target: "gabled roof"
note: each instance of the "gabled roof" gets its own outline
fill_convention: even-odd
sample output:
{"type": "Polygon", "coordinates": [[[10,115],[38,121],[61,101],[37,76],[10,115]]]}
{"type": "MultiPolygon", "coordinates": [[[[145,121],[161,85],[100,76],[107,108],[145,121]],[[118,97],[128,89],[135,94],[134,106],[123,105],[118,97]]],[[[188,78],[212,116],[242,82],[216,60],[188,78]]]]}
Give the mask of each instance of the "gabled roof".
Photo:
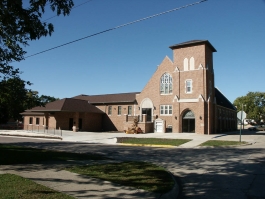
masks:
{"type": "Polygon", "coordinates": [[[27,110],[24,112],[20,113],[20,115],[34,116],[42,116],[46,115],[42,112],[32,112],[27,110]]]}
{"type": "Polygon", "coordinates": [[[215,88],[215,93],[216,101],[217,105],[221,106],[234,110],[236,110],[235,106],[218,90],[220,89],[215,88]]]}
{"type": "Polygon", "coordinates": [[[33,112],[80,112],[99,113],[103,113],[101,110],[94,106],[90,104],[86,101],[77,99],[69,98],[64,98],[66,99],[59,100],[52,102],[46,104],[45,107],[35,107],[26,111],[33,112]]]}
{"type": "Polygon", "coordinates": [[[74,99],[78,99],[85,100],[92,104],[115,103],[134,103],[136,100],[136,94],[138,94],[141,92],[135,92],[131,93],[124,93],[114,94],[96,95],[79,95],[72,98],[74,99]]]}
{"type": "Polygon", "coordinates": [[[204,44],[208,46],[213,52],[217,52],[216,50],[208,40],[192,40],[190,41],[189,41],[177,44],[174,45],[169,47],[170,48],[173,50],[174,49],[176,49],[186,47],[194,46],[204,44]]]}

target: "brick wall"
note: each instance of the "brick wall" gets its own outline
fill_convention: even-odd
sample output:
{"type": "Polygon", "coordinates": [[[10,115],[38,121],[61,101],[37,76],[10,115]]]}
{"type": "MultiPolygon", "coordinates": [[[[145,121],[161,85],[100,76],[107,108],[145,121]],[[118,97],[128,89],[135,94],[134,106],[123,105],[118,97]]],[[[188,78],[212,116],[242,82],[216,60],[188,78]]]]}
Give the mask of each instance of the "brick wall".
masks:
{"type": "MultiPolygon", "coordinates": [[[[152,102],[154,106],[152,110],[153,116],[157,116],[165,121],[166,127],[171,124],[173,128],[173,132],[182,132],[182,118],[186,111],[191,110],[195,116],[195,129],[196,133],[204,134],[208,132],[208,128],[213,128],[209,124],[209,117],[212,124],[214,121],[212,102],[209,107],[207,101],[210,96],[209,88],[212,87],[212,96],[214,96],[214,79],[212,65],[212,52],[206,45],[200,45],[182,48],[173,50],[173,58],[174,62],[167,57],[164,58],[164,59],[155,72],[152,77],[139,95],[137,95],[137,99],[139,106],[145,98],[149,98],[152,102]],[[164,95],[160,93],[160,78],[164,73],[168,73],[172,76],[173,82],[173,89],[172,94],[164,95]],[[160,105],[173,105],[173,111],[172,115],[160,115],[160,105]],[[191,66],[189,62],[192,57],[194,58],[194,70],[190,70],[184,71],[184,59],[187,58],[189,67],[191,66]],[[185,88],[186,80],[192,80],[192,92],[187,94],[185,88]],[[202,98],[198,99],[200,95],[202,98]]],[[[137,110],[136,114],[141,114],[141,110],[137,110]]],[[[212,97],[210,100],[214,100],[212,97]]]]}

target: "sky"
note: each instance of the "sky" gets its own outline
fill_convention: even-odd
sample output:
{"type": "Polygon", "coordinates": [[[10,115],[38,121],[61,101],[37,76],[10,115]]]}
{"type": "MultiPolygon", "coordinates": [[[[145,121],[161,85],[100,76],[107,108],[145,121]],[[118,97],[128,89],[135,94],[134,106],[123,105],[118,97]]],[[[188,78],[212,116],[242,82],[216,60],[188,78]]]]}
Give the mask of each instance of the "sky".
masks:
{"type": "MultiPolygon", "coordinates": [[[[243,96],[250,92],[265,92],[264,86],[265,64],[265,0],[207,0],[205,2],[117,29],[100,34],[26,59],[20,62],[13,63],[14,67],[18,68],[22,71],[21,78],[34,84],[28,88],[39,92],[39,95],[47,95],[59,98],[68,98],[82,94],[91,95],[136,92],[141,92],[166,55],[171,59],[173,54],[169,46],[191,40],[208,40],[218,50],[214,54],[213,61],[215,80],[215,86],[232,102],[238,97],[243,96]]],[[[46,21],[54,25],[55,31],[51,36],[44,37],[39,40],[29,42],[29,46],[25,48],[28,56],[63,44],[78,39],[146,17],[196,2],[201,0],[75,0],[75,6],[85,3],[73,9],[70,15],[65,17],[61,16],[46,21]]],[[[44,20],[55,15],[48,9],[43,17],[44,20]]]]}

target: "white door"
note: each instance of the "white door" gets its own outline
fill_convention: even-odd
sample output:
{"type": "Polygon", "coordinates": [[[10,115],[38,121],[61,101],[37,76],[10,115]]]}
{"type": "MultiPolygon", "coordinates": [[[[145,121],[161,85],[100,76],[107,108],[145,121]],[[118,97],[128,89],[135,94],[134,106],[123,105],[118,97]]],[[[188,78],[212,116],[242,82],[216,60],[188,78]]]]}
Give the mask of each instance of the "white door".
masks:
{"type": "Polygon", "coordinates": [[[161,132],[159,133],[163,132],[162,123],[163,122],[156,122],[156,132],[161,132]]]}

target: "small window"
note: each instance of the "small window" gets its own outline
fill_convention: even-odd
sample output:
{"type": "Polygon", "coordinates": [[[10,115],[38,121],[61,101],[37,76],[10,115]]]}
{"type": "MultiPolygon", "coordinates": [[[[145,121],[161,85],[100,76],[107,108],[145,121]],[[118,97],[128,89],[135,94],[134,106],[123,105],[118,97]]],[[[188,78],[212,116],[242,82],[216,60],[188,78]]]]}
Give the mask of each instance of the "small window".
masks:
{"type": "Polygon", "coordinates": [[[132,106],[128,106],[128,115],[132,115],[132,106]]]}
{"type": "Polygon", "coordinates": [[[111,115],[112,113],[112,106],[108,106],[108,115],[111,115]]]}
{"type": "Polygon", "coordinates": [[[121,115],[121,108],[123,107],[119,106],[118,107],[118,115],[121,115]]]}
{"type": "Polygon", "coordinates": [[[160,115],[172,115],[172,105],[161,105],[160,108],[160,115]]]}
{"type": "Polygon", "coordinates": [[[33,117],[30,117],[29,120],[29,124],[33,124],[33,117]]]}
{"type": "Polygon", "coordinates": [[[160,106],[160,114],[163,115],[164,113],[164,106],[162,106],[164,105],[160,106]]]}
{"type": "Polygon", "coordinates": [[[40,118],[36,118],[36,125],[39,125],[40,121],[40,118]]]}
{"type": "Polygon", "coordinates": [[[186,93],[192,93],[192,80],[186,80],[186,86],[185,84],[186,88],[186,93]]]}
{"type": "Polygon", "coordinates": [[[171,116],[172,112],[172,107],[173,106],[169,105],[169,113],[171,116]]]}

